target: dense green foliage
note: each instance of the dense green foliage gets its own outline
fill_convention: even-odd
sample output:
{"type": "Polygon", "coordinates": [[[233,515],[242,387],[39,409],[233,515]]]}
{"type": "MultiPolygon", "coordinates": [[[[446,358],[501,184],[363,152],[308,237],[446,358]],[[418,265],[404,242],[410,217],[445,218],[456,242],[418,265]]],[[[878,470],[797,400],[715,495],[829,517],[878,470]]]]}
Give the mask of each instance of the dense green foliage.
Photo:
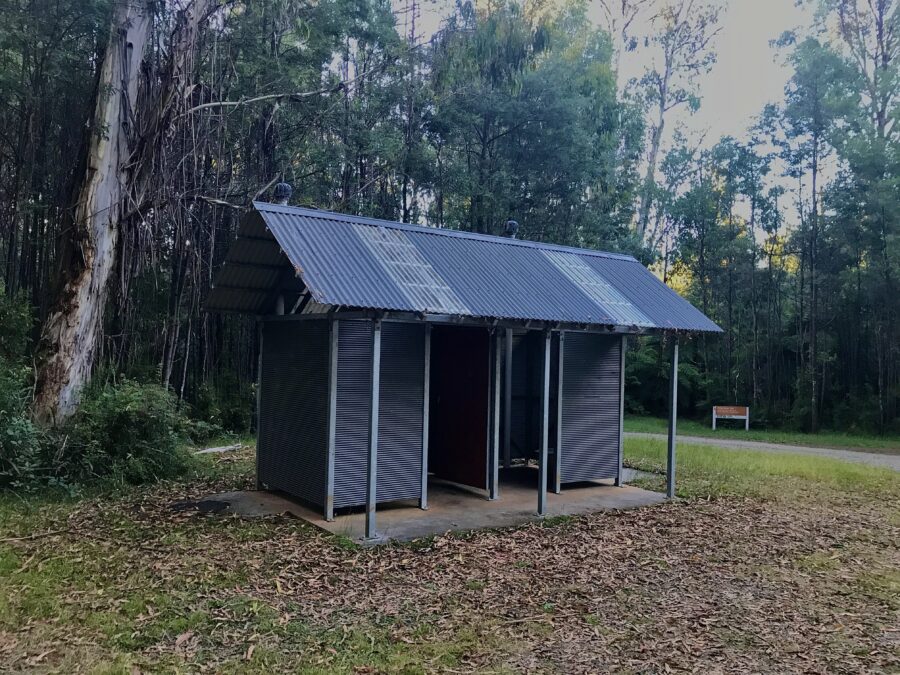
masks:
{"type": "Polygon", "coordinates": [[[71,486],[98,481],[140,483],[183,474],[193,463],[184,445],[192,440],[204,440],[222,430],[212,422],[193,421],[185,415],[173,393],[155,383],[140,384],[127,380],[117,383],[98,384],[86,392],[78,413],[62,429],[44,430],[31,421],[28,409],[32,380],[31,367],[27,360],[28,332],[33,322],[28,304],[20,298],[0,296],[0,445],[0,487],[27,488],[37,485],[56,484],[71,486]]]}
{"type": "MultiPolygon", "coordinates": [[[[750,404],[756,421],[802,428],[896,429],[900,396],[900,272],[897,62],[898,3],[890,1],[869,9],[853,0],[823,0],[816,25],[779,43],[794,72],[783,103],[763,111],[749,141],[726,138],[707,147],[693,148],[677,133],[655,158],[669,104],[695,108],[703,99],[692,79],[715,64],[710,37],[719,15],[716,9],[662,12],[653,35],[640,41],[620,26],[607,32],[589,22],[586,2],[455,4],[437,32],[426,41],[415,24],[418,3],[381,0],[227,2],[203,33],[189,111],[171,122],[146,207],[123,224],[121,252],[96,371],[101,375],[67,452],[81,447],[91,472],[103,473],[95,448],[111,452],[110,465],[130,473],[115,431],[101,432],[89,415],[108,424],[147,430],[149,443],[166,443],[132,414],[137,404],[177,427],[167,411],[176,405],[213,425],[241,433],[252,425],[257,334],[250,319],[202,313],[203,301],[247,205],[280,179],[294,185],[293,203],[467,230],[498,234],[507,218],[519,220],[525,238],[630,252],[639,256],[725,329],[725,335],[689,340],[682,350],[682,413],[705,416],[711,403],[750,404]],[[650,71],[635,83],[619,83],[616,65],[634,49],[669,49],[672,73],[650,71]],[[131,384],[113,395],[104,386],[121,380],[157,384],[169,394],[131,384]],[[644,172],[652,153],[655,171],[644,172]]],[[[30,467],[43,434],[27,421],[30,355],[56,291],[57,239],[70,217],[84,139],[111,13],[109,0],[62,0],[54,3],[5,1],[0,33],[0,261],[6,297],[24,299],[2,311],[34,313],[34,323],[4,313],[0,349],[19,355],[2,363],[3,446],[30,467]]],[[[666,358],[658,339],[635,341],[628,362],[629,406],[637,412],[661,413],[665,402],[666,358]]],[[[162,4],[157,19],[157,44],[163,46],[175,16],[162,4]]]]}
{"type": "Polygon", "coordinates": [[[62,467],[63,475],[76,480],[110,479],[137,484],[182,474],[190,465],[190,456],[184,446],[188,422],[179,411],[173,393],[156,384],[141,384],[125,381],[116,385],[105,385],[87,393],[77,413],[56,436],[57,451],[55,464],[62,467]]]}
{"type": "MultiPolygon", "coordinates": [[[[884,16],[874,12],[857,18],[868,26],[842,32],[839,41],[786,35],[780,40],[794,70],[782,105],[766,108],[747,143],[725,138],[710,149],[692,155],[685,149],[668,153],[666,169],[672,194],[660,207],[672,247],[665,254],[664,275],[726,330],[722,339],[699,339],[687,352],[690,374],[690,402],[706,410],[714,403],[750,404],[765,422],[815,431],[820,425],[836,429],[897,430],[900,393],[900,301],[897,276],[900,271],[900,181],[900,128],[879,121],[900,112],[896,83],[900,48],[894,41],[879,43],[879,15],[885,30],[900,30],[900,11],[896,3],[883,3],[884,16]],[[853,53],[860,48],[880,55],[872,72],[855,61],[853,53]]],[[[835,20],[851,21],[850,2],[838,2],[822,5],[822,39],[835,20]]],[[[641,381],[644,373],[635,368],[634,378],[641,381]]]]}
{"type": "Polygon", "coordinates": [[[30,480],[40,469],[45,437],[42,431],[31,422],[28,413],[28,405],[30,389],[30,369],[25,360],[31,318],[28,304],[20,298],[0,295],[0,486],[30,480]]]}

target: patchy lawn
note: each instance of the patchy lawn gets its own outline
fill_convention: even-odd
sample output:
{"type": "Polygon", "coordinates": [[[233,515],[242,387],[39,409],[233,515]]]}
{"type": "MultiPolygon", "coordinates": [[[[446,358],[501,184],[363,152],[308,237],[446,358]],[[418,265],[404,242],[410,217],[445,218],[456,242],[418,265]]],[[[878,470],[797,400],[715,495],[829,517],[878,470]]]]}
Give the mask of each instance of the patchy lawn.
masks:
{"type": "MultiPolygon", "coordinates": [[[[815,434],[774,429],[760,429],[752,428],[748,431],[744,430],[743,421],[718,421],[718,430],[711,430],[711,421],[701,423],[696,421],[679,419],[677,430],[680,435],[733,439],[792,445],[900,454],[900,436],[890,434],[882,436],[871,434],[825,431],[815,434]]],[[[663,418],[628,416],[625,419],[625,430],[629,432],[658,433],[667,434],[667,420],[663,418]]]]}
{"type": "MultiPolygon", "coordinates": [[[[343,672],[499,671],[594,672],[852,672],[897,671],[900,666],[900,474],[821,460],[680,446],[680,502],[621,513],[605,513],[500,531],[487,531],[364,550],[288,517],[253,521],[173,510],[172,503],[250,484],[250,454],[209,457],[210,474],[185,485],[165,485],[124,494],[68,500],[6,498],[0,505],[0,669],[117,672],[164,670],[343,672]]],[[[661,464],[662,443],[628,441],[628,463],[650,469],[661,464]]]]}

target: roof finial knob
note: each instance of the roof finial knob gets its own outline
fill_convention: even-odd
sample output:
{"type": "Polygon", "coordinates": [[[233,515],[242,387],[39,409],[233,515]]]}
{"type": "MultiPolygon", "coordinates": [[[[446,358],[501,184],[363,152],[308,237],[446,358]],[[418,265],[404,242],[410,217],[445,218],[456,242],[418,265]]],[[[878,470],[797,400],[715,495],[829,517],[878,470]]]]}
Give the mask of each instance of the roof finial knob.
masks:
{"type": "Polygon", "coordinates": [[[506,223],[504,231],[503,236],[513,239],[516,239],[519,226],[518,222],[510,219],[506,223]]]}
{"type": "Polygon", "coordinates": [[[273,195],[274,203],[281,205],[287,205],[292,193],[292,188],[290,184],[285,182],[278,182],[274,188],[273,195]]]}

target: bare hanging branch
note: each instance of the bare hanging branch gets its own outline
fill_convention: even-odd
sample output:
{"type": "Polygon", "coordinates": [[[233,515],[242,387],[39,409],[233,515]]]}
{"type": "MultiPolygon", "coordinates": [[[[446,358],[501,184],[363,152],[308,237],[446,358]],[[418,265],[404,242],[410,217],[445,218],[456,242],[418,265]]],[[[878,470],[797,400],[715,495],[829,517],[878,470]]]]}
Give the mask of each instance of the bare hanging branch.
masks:
{"type": "MultiPolygon", "coordinates": [[[[274,101],[288,101],[299,102],[306,99],[329,94],[333,94],[350,89],[354,85],[385,71],[395,61],[391,60],[359,73],[354,77],[344,79],[330,86],[314,90],[302,92],[286,92],[263,95],[230,101],[213,101],[194,106],[184,111],[181,115],[185,116],[199,111],[220,108],[233,108],[253,105],[259,103],[274,101]]],[[[411,46],[405,51],[409,52],[420,48],[425,43],[420,43],[411,46]]]]}
{"type": "Polygon", "coordinates": [[[178,14],[167,59],[158,74],[144,68],[145,50],[152,44],[152,18],[157,6],[153,1],[120,0],[114,8],[109,39],[96,92],[91,141],[84,176],[78,192],[73,222],[63,242],[64,262],[60,269],[60,292],[42,330],[33,409],[36,420],[58,425],[74,412],[80,393],[89,380],[100,344],[110,282],[120,255],[120,241],[127,214],[139,211],[148,200],[166,131],[170,128],[174,111],[190,82],[194,58],[203,25],[219,5],[219,0],[190,0],[178,14]]]}

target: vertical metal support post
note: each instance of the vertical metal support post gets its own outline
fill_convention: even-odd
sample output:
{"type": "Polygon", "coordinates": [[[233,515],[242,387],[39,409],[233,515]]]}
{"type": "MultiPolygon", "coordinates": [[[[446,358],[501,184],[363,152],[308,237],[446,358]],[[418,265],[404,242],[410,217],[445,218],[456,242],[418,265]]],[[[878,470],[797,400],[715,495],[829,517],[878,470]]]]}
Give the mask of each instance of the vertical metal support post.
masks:
{"type": "Polygon", "coordinates": [[[371,377],[369,441],[368,463],[367,472],[367,485],[365,535],[368,539],[376,538],[376,505],[378,438],[379,413],[380,375],[382,323],[380,319],[375,319],[373,329],[373,343],[371,377]]]}
{"type": "Polygon", "coordinates": [[[511,327],[505,330],[505,365],[504,380],[503,403],[504,424],[503,439],[503,464],[506,469],[511,468],[511,432],[512,410],[512,353],[513,333],[511,327]]]}
{"type": "Polygon", "coordinates": [[[675,495],[675,477],[676,443],[677,399],[678,375],[678,356],[679,348],[677,336],[673,336],[670,382],[670,405],[668,427],[667,470],[667,497],[671,500],[675,495]]]}
{"type": "Polygon", "coordinates": [[[336,416],[338,352],[339,321],[331,317],[329,321],[329,355],[328,378],[328,410],[327,463],[327,484],[324,516],[326,521],[334,521],[334,497],[336,442],[336,416]]]}
{"type": "Polygon", "coordinates": [[[561,475],[562,465],[561,460],[562,438],[563,398],[564,351],[565,337],[565,331],[559,331],[558,350],[558,368],[556,424],[555,455],[554,488],[554,494],[561,494],[561,475]]]}
{"type": "Polygon", "coordinates": [[[428,509],[427,495],[428,485],[429,427],[430,397],[430,375],[431,343],[432,325],[426,323],[425,328],[424,363],[423,410],[423,421],[421,485],[420,508],[424,510],[428,509]]]}
{"type": "Polygon", "coordinates": [[[543,374],[541,396],[541,444],[539,462],[538,508],[537,513],[541,516],[546,514],[547,494],[547,474],[548,452],[549,422],[549,395],[550,373],[551,343],[551,330],[546,330],[544,336],[543,374]]]}
{"type": "Polygon", "coordinates": [[[625,358],[627,343],[627,337],[622,334],[620,348],[619,381],[619,413],[618,436],[617,467],[617,472],[615,482],[615,486],[621,486],[623,482],[624,433],[624,414],[625,392],[625,358]]]}
{"type": "Polygon", "coordinates": [[[746,408],[745,427],[745,431],[749,431],[749,426],[750,408],[748,407],[746,408]]]}
{"type": "Polygon", "coordinates": [[[486,452],[485,451],[484,480],[485,488],[488,500],[494,500],[492,475],[493,473],[493,426],[492,421],[495,414],[493,394],[493,373],[494,351],[494,343],[492,339],[492,331],[488,328],[488,334],[487,367],[486,371],[488,375],[487,398],[487,414],[485,444],[486,452]]]}
{"type": "Polygon", "coordinates": [[[493,338],[493,357],[491,377],[492,381],[491,428],[491,441],[489,487],[490,500],[496,500],[499,496],[500,434],[500,416],[501,412],[500,403],[501,375],[501,335],[499,331],[495,331],[493,338]]]}
{"type": "Polygon", "coordinates": [[[259,473],[259,460],[261,429],[261,400],[262,378],[263,354],[263,324],[262,320],[258,320],[257,326],[258,338],[258,353],[256,395],[256,437],[255,460],[255,490],[262,490],[262,485],[259,473]]]}

